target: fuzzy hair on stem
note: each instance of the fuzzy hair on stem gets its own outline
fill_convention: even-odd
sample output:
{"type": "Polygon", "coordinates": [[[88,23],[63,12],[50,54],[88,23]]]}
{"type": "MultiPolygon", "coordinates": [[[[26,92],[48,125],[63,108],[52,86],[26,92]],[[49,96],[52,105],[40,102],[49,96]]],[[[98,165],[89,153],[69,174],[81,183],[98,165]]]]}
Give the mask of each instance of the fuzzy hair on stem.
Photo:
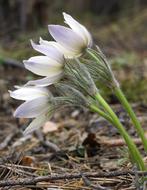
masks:
{"type": "Polygon", "coordinates": [[[85,64],[80,63],[78,59],[74,59],[71,64],[69,59],[66,64],[65,67],[65,76],[67,79],[67,83],[83,93],[87,96],[87,95],[93,98],[93,97],[97,92],[98,90],[88,70],[84,65],[85,64]]]}
{"type": "Polygon", "coordinates": [[[69,86],[68,84],[60,83],[56,85],[56,88],[59,93],[62,96],[57,98],[59,98],[63,100],[64,102],[65,100],[65,104],[77,106],[84,107],[88,107],[89,105],[89,103],[86,97],[78,90],[73,87],[69,86]]]}
{"type": "Polygon", "coordinates": [[[105,56],[102,52],[98,46],[96,46],[96,47],[98,51],[96,51],[90,48],[87,49],[87,52],[88,54],[92,59],[85,61],[86,62],[85,66],[86,65],[90,73],[96,82],[97,81],[100,79],[104,82],[105,82],[107,86],[112,87],[119,87],[119,84],[115,78],[114,74],[113,73],[110,65],[107,60],[105,56]],[[91,62],[92,60],[92,64],[91,62]]]}

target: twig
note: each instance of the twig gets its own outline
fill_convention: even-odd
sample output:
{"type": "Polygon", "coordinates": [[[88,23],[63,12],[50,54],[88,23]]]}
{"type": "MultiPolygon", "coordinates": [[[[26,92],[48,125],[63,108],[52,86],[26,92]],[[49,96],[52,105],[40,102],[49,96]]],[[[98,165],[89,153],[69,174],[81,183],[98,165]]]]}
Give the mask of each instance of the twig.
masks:
{"type": "Polygon", "coordinates": [[[4,168],[5,170],[5,168],[20,175],[27,176],[34,176],[32,177],[39,176],[34,173],[30,172],[29,172],[16,168],[15,165],[13,165],[14,167],[2,165],[0,165],[0,168],[4,168]]]}
{"type": "MultiPolygon", "coordinates": [[[[17,180],[6,180],[0,181],[0,187],[11,186],[22,185],[20,186],[29,185],[34,185],[39,182],[45,182],[55,180],[75,179],[82,178],[82,175],[78,173],[79,174],[67,174],[59,175],[57,174],[53,176],[47,176],[35,177],[30,179],[30,178],[21,179],[17,180]]],[[[107,172],[91,173],[85,173],[84,176],[87,177],[100,178],[109,177],[113,177],[125,175],[130,175],[128,174],[135,176],[136,172],[128,170],[129,171],[119,171],[107,172]]],[[[143,172],[140,171],[136,173],[141,177],[141,176],[145,176],[147,175],[147,171],[143,172]]]]}
{"type": "Polygon", "coordinates": [[[22,64],[18,61],[13,59],[8,58],[6,59],[2,59],[3,64],[5,65],[14,66],[15,67],[24,68],[24,65],[22,64]]]}
{"type": "MultiPolygon", "coordinates": [[[[102,144],[106,146],[114,147],[115,146],[124,146],[125,145],[125,141],[124,140],[120,138],[121,139],[112,139],[114,140],[110,139],[112,140],[104,139],[102,140],[101,143],[102,144]]],[[[137,145],[141,145],[142,143],[141,139],[139,138],[133,138],[134,143],[137,145]]]]}
{"type": "Polygon", "coordinates": [[[52,142],[48,141],[45,141],[41,143],[43,144],[43,145],[47,147],[53,152],[57,152],[61,151],[59,147],[55,144],[52,142]]]}
{"type": "Polygon", "coordinates": [[[37,136],[37,137],[40,141],[43,146],[47,147],[53,152],[57,152],[61,151],[59,147],[54,143],[50,141],[44,139],[44,137],[40,130],[36,130],[38,131],[35,131],[35,133],[37,136]]]}
{"type": "Polygon", "coordinates": [[[92,189],[93,190],[112,190],[110,188],[106,188],[101,186],[102,185],[97,184],[97,185],[92,184],[90,180],[86,177],[83,175],[82,174],[82,179],[85,185],[91,187],[92,189]]]}
{"type": "Polygon", "coordinates": [[[16,135],[17,133],[18,135],[18,131],[14,131],[16,132],[10,134],[6,137],[2,143],[0,143],[0,150],[2,150],[8,146],[8,145],[11,141],[16,135]]]}

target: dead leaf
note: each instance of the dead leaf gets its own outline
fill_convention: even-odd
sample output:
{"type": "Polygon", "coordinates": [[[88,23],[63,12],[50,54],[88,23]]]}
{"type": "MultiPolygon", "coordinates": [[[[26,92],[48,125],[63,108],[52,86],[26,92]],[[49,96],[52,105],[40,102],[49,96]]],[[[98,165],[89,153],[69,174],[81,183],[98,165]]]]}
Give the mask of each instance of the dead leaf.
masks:
{"type": "Polygon", "coordinates": [[[55,123],[51,121],[49,121],[45,123],[42,130],[44,134],[46,134],[50,132],[53,132],[58,130],[58,125],[55,123]]]}
{"type": "Polygon", "coordinates": [[[23,156],[22,161],[21,159],[21,164],[24,166],[32,166],[33,162],[34,164],[35,158],[31,156],[23,156]]]}

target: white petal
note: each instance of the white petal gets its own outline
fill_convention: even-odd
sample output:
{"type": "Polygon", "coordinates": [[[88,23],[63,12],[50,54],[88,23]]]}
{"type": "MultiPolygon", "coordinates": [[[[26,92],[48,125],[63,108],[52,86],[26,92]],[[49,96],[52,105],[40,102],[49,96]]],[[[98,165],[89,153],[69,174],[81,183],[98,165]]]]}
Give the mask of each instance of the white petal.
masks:
{"type": "Polygon", "coordinates": [[[19,89],[13,91],[9,91],[11,97],[19,100],[32,100],[36,98],[42,97],[46,97],[49,96],[49,92],[46,88],[36,87],[22,87],[18,88],[19,89]]]}
{"type": "Polygon", "coordinates": [[[52,76],[60,74],[62,71],[63,73],[63,65],[60,63],[47,57],[48,56],[34,56],[36,57],[31,57],[29,60],[25,61],[24,62],[25,68],[36,74],[40,75],[41,76],[52,76]]]}
{"type": "Polygon", "coordinates": [[[41,115],[40,115],[31,122],[28,127],[27,127],[23,133],[25,135],[26,135],[33,132],[35,130],[39,129],[49,118],[49,116],[45,113],[41,115]]]}
{"type": "Polygon", "coordinates": [[[31,44],[32,46],[35,50],[40,52],[44,54],[50,58],[57,61],[57,62],[62,63],[64,62],[63,54],[59,51],[53,46],[48,46],[36,44],[31,40],[31,44]]]}
{"type": "Polygon", "coordinates": [[[72,29],[72,30],[82,37],[85,42],[86,46],[91,46],[92,44],[92,39],[91,35],[88,31],[83,25],[78,22],[73,18],[69,15],[63,12],[64,20],[65,18],[65,23],[69,25],[72,29]]]}
{"type": "Polygon", "coordinates": [[[43,113],[47,111],[48,109],[48,98],[41,97],[33,100],[31,100],[26,102],[22,104],[18,107],[14,113],[14,117],[23,118],[34,118],[43,113]]]}
{"type": "Polygon", "coordinates": [[[57,62],[56,60],[49,58],[51,57],[45,56],[35,56],[30,58],[29,57],[28,61],[42,64],[49,65],[49,66],[52,65],[50,66],[55,65],[60,66],[64,64],[60,62],[57,62]]]}
{"type": "Polygon", "coordinates": [[[62,52],[62,55],[63,53],[65,58],[70,58],[68,59],[78,56],[80,56],[80,54],[77,55],[77,51],[71,50],[71,51],[58,43],[54,41],[50,41],[44,40],[41,38],[40,37],[40,41],[39,41],[41,45],[47,45],[45,46],[50,45],[51,45],[55,47],[60,51],[62,52]]]}
{"type": "Polygon", "coordinates": [[[49,31],[53,38],[61,45],[65,48],[69,49],[68,50],[76,52],[77,54],[81,53],[81,51],[85,48],[85,44],[82,38],[76,33],[70,29],[66,27],[58,25],[50,25],[48,26],[49,30],[49,31]]]}
{"type": "Polygon", "coordinates": [[[63,74],[62,72],[61,74],[50,77],[46,77],[42,79],[29,81],[26,83],[26,86],[31,85],[35,85],[40,86],[44,87],[42,86],[48,86],[57,82],[62,78],[63,74]]]}

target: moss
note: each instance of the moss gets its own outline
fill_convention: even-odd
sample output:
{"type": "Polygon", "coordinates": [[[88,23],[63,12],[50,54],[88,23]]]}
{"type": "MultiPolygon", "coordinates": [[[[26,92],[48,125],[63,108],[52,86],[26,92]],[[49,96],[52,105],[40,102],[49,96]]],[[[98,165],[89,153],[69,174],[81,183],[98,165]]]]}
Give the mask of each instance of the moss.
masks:
{"type": "Polygon", "coordinates": [[[122,88],[124,92],[128,99],[129,100],[133,102],[142,102],[147,103],[147,79],[143,79],[145,80],[141,80],[129,81],[131,82],[127,81],[123,81],[122,86],[122,88]]]}
{"type": "Polygon", "coordinates": [[[3,44],[3,49],[1,46],[0,51],[0,53],[1,57],[5,57],[15,59],[21,61],[30,57],[33,55],[37,55],[38,53],[32,49],[31,45],[30,44],[30,39],[32,39],[37,42],[39,41],[39,36],[43,36],[42,37],[47,39],[50,40],[49,37],[48,31],[45,27],[44,29],[41,29],[34,33],[35,32],[25,33],[25,34],[23,33],[17,36],[17,40],[14,41],[10,43],[10,45],[6,47],[3,44]]]}
{"type": "MultiPolygon", "coordinates": [[[[134,52],[122,52],[121,54],[114,57],[110,60],[114,72],[116,77],[120,83],[121,87],[127,98],[130,102],[140,102],[147,103],[147,78],[145,77],[143,72],[147,72],[144,70],[146,69],[145,66],[140,58],[140,56],[134,52]]],[[[96,85],[101,89],[101,93],[108,101],[112,101],[112,102],[116,101],[114,95],[113,97],[112,91],[103,84],[100,84],[100,83],[96,85]]]]}
{"type": "Polygon", "coordinates": [[[140,59],[138,55],[134,52],[131,51],[129,52],[124,51],[122,52],[118,55],[112,58],[111,58],[110,62],[112,65],[114,70],[115,69],[120,69],[131,66],[133,67],[140,63],[140,59]]]}

